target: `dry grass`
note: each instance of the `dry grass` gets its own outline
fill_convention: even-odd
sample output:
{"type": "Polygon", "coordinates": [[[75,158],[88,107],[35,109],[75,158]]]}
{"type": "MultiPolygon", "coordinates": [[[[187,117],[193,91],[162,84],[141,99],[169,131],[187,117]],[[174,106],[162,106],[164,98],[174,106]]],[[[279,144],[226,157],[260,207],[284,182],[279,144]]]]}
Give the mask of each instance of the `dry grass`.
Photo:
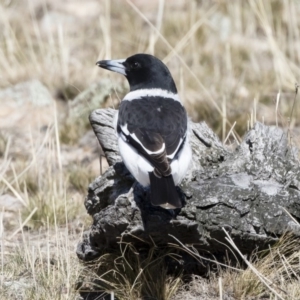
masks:
{"type": "Polygon", "coordinates": [[[282,299],[300,299],[300,275],[299,270],[300,254],[299,249],[300,243],[299,239],[287,234],[288,235],[282,237],[278,243],[274,247],[259,254],[254,264],[255,269],[259,272],[259,276],[249,269],[243,272],[239,278],[237,278],[237,296],[240,297],[248,295],[259,297],[266,294],[271,294],[273,298],[282,299]],[[264,278],[269,286],[269,289],[261,280],[260,275],[264,278]],[[270,293],[270,288],[274,291],[270,293]]]}
{"type": "Polygon", "coordinates": [[[217,262],[208,275],[209,279],[194,275],[188,282],[182,274],[178,265],[177,276],[168,276],[168,264],[172,261],[180,262],[182,251],[186,251],[201,262],[206,259],[198,254],[193,248],[180,247],[174,245],[170,245],[164,249],[153,246],[150,250],[138,251],[130,244],[120,242],[120,249],[103,255],[95,262],[89,265],[88,272],[81,277],[82,281],[80,287],[81,292],[85,291],[91,295],[95,294],[103,296],[113,294],[118,300],[135,299],[150,299],[169,300],[190,299],[212,300],[227,299],[236,300],[240,299],[249,300],[278,299],[295,300],[300,299],[300,274],[299,269],[300,253],[299,249],[300,243],[299,238],[286,234],[270,249],[255,254],[248,261],[249,266],[246,270],[241,267],[231,266],[237,262],[231,261],[231,265],[219,267],[217,262]]]}
{"type": "Polygon", "coordinates": [[[21,204],[20,212],[14,214],[14,220],[6,220],[7,212],[3,210],[0,216],[1,253],[0,298],[21,299],[74,299],[78,296],[75,285],[83,269],[76,256],[75,250],[87,219],[83,205],[83,184],[87,185],[91,178],[77,166],[78,175],[75,174],[76,170],[71,170],[62,166],[60,143],[58,138],[57,121],[54,117],[53,125],[49,126],[44,136],[30,145],[32,156],[27,157],[27,161],[14,160],[10,153],[9,143],[7,143],[4,152],[4,159],[1,163],[0,194],[12,194],[21,204]],[[85,178],[81,183],[80,178],[85,178]]]}
{"type": "MultiPolygon", "coordinates": [[[[74,188],[84,194],[83,184],[87,184],[91,180],[91,176],[85,176],[86,172],[79,171],[78,175],[66,168],[63,168],[61,158],[60,144],[56,132],[55,125],[50,127],[41,141],[36,141],[36,144],[31,145],[31,150],[32,156],[27,161],[17,160],[9,160],[0,180],[2,184],[0,187],[1,194],[12,193],[15,197],[19,199],[23,207],[22,212],[24,220],[34,209],[35,212],[27,225],[31,228],[38,228],[47,224],[54,225],[58,225],[65,224],[66,218],[70,221],[74,221],[79,215],[84,213],[84,209],[82,206],[82,198],[77,197],[74,188]],[[82,177],[84,177],[83,181],[79,182],[82,177]]],[[[77,166],[78,171],[80,166],[77,166]]],[[[88,190],[86,185],[85,190],[88,190]]]]}
{"type": "Polygon", "coordinates": [[[148,249],[149,245],[145,244],[146,248],[144,250],[140,249],[137,251],[132,244],[125,244],[121,242],[119,250],[115,250],[108,254],[104,254],[95,262],[89,266],[89,272],[84,279],[80,289],[82,293],[87,287],[87,291],[92,291],[104,295],[113,293],[116,298],[120,300],[133,299],[160,299],[169,300],[173,297],[177,290],[182,284],[180,276],[174,277],[167,275],[167,269],[166,260],[177,260],[181,258],[171,247],[159,248],[153,246],[148,249]],[[87,278],[91,279],[87,284],[87,278]]]}
{"type": "MultiPolygon", "coordinates": [[[[77,117],[70,114],[70,102],[83,90],[104,77],[109,78],[116,92],[107,92],[105,106],[113,106],[117,104],[126,83],[120,76],[99,71],[94,64],[100,58],[123,58],[138,52],[148,52],[160,57],[170,68],[189,114],[195,120],[206,120],[223,139],[230,143],[256,120],[293,129],[299,126],[300,112],[296,102],[294,106],[294,85],[300,75],[300,23],[299,19],[300,7],[296,1],[264,1],[260,0],[238,1],[162,1],[115,0],[87,1],[83,4],[79,1],[20,0],[7,0],[0,3],[0,87],[4,88],[28,79],[37,78],[47,86],[60,105],[59,113],[44,133],[28,142],[29,155],[13,150],[15,137],[0,128],[0,194],[10,194],[18,199],[22,208],[8,220],[3,218],[4,212],[0,216],[1,256],[0,297],[14,299],[76,299],[75,284],[80,275],[95,280],[96,275],[84,273],[75,256],[74,248],[87,219],[83,205],[86,187],[94,176],[79,164],[68,166],[63,164],[61,144],[77,145],[79,139],[87,130],[87,114],[94,107],[84,100],[79,103],[81,112],[86,105],[85,113],[77,117]],[[278,90],[281,96],[276,102],[278,90]]],[[[159,249],[153,249],[143,258],[136,256],[130,245],[117,255],[104,255],[98,262],[97,269],[106,268],[107,273],[97,280],[102,290],[111,291],[120,299],[139,299],[146,295],[155,299],[220,299],[220,294],[229,299],[277,299],[300,299],[299,265],[300,257],[298,241],[287,235],[273,248],[252,263],[255,268],[271,284],[272,290],[263,284],[261,278],[249,268],[244,271],[233,271],[228,269],[217,275],[211,274],[210,280],[195,277],[191,283],[185,285],[180,278],[171,278],[162,270],[158,278],[157,271],[162,265],[159,249]]],[[[297,134],[292,133],[293,142],[300,144],[297,134]]],[[[164,252],[163,256],[172,255],[172,252],[164,252]]]]}
{"type": "Polygon", "coordinates": [[[77,294],[75,283],[82,272],[82,268],[77,259],[74,250],[78,237],[78,233],[69,234],[67,227],[63,228],[55,228],[38,232],[22,232],[21,236],[21,240],[2,240],[1,247],[1,274],[0,279],[1,283],[0,296],[1,299],[9,298],[10,299],[75,299],[77,294]]]}

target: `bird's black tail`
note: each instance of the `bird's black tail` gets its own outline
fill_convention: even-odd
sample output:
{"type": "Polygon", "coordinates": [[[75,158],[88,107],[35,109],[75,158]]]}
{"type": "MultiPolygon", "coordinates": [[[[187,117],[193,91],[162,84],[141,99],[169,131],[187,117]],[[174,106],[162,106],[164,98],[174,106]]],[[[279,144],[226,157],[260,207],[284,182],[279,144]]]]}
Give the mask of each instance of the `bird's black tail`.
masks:
{"type": "Polygon", "coordinates": [[[155,176],[153,172],[150,172],[149,175],[150,179],[151,197],[151,201],[152,205],[156,206],[160,206],[164,208],[169,209],[181,208],[182,204],[176,189],[172,175],[159,177],[155,176]]]}

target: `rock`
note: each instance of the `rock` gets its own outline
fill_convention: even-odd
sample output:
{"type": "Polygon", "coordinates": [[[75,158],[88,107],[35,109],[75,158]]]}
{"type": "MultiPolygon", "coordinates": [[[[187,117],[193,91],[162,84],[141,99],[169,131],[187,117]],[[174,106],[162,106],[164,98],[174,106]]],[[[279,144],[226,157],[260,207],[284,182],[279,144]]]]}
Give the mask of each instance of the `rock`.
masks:
{"type": "Polygon", "coordinates": [[[103,175],[90,184],[85,203],[87,211],[93,218],[93,223],[89,230],[85,232],[83,240],[78,246],[77,254],[80,259],[86,261],[96,258],[103,250],[118,247],[118,241],[131,242],[138,248],[142,241],[150,244],[163,245],[179,242],[188,245],[193,245],[196,249],[218,258],[224,256],[229,249],[222,227],[228,231],[239,249],[245,254],[249,254],[256,249],[265,249],[287,231],[300,235],[300,226],[290,218],[290,213],[296,220],[300,220],[300,170],[298,160],[298,150],[289,146],[286,135],[282,129],[257,123],[245,136],[241,144],[234,150],[227,149],[205,123],[190,123],[190,140],[193,151],[193,165],[180,186],[179,192],[186,194],[183,208],[172,211],[152,206],[149,199],[149,189],[137,184],[132,194],[128,192],[135,181],[121,161],[112,124],[115,111],[111,109],[99,109],[90,114],[90,121],[110,166],[103,175]]]}
{"type": "MultiPolygon", "coordinates": [[[[18,226],[19,226],[19,213],[24,207],[20,200],[8,194],[5,194],[1,195],[0,193],[0,219],[3,220],[3,226],[5,229],[10,228],[14,228],[18,226]]],[[[0,230],[0,236],[2,236],[5,232],[5,231],[0,230]]]]}
{"type": "Polygon", "coordinates": [[[34,285],[34,280],[32,279],[25,278],[21,278],[18,280],[8,281],[4,281],[3,283],[3,287],[7,290],[7,294],[13,296],[17,298],[15,299],[23,299],[25,298],[26,290],[32,289],[34,285]]]}
{"type": "Polygon", "coordinates": [[[20,200],[8,194],[3,194],[5,195],[0,195],[0,208],[1,212],[4,208],[5,211],[10,211],[17,212],[23,208],[23,206],[20,200]]]}
{"type": "Polygon", "coordinates": [[[46,87],[38,80],[34,79],[29,81],[23,82],[11,87],[4,89],[0,91],[0,97],[1,101],[10,102],[11,106],[16,107],[29,103],[40,107],[50,105],[53,101],[52,97],[50,93],[46,87]]]}
{"type": "Polygon", "coordinates": [[[39,128],[49,124],[49,122],[53,120],[53,114],[49,113],[49,110],[53,108],[54,101],[48,89],[38,80],[32,80],[30,81],[24,82],[3,90],[0,90],[0,128],[20,128],[24,129],[30,127],[33,129],[37,127],[39,128]]]}
{"type": "Polygon", "coordinates": [[[27,157],[32,155],[32,142],[38,144],[38,141],[42,142],[45,132],[49,126],[53,124],[55,112],[55,103],[48,89],[38,80],[30,80],[2,90],[0,90],[0,135],[2,143],[1,142],[0,156],[4,154],[7,142],[10,138],[9,154],[15,159],[20,156],[27,157]]]}

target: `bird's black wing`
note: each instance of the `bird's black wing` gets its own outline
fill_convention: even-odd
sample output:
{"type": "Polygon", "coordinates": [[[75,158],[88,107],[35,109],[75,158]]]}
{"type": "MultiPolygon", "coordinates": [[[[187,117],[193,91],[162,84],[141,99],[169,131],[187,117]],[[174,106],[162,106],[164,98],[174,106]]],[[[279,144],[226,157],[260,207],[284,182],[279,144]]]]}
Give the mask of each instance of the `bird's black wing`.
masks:
{"type": "Polygon", "coordinates": [[[154,173],[158,176],[167,176],[171,174],[170,162],[176,155],[185,138],[187,127],[187,117],[185,109],[180,102],[170,98],[162,98],[158,97],[144,97],[140,99],[130,101],[126,100],[122,100],[119,110],[118,122],[117,129],[119,134],[123,135],[123,138],[142,155],[154,166],[154,173]]]}

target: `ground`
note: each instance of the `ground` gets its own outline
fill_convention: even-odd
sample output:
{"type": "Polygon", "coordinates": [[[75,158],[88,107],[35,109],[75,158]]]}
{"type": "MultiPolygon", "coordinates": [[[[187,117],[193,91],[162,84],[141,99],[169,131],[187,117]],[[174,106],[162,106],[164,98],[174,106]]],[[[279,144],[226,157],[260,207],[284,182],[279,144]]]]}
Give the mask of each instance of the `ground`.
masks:
{"type": "MultiPolygon", "coordinates": [[[[299,18],[300,6],[297,1],[264,1],[260,0],[238,1],[172,1],[110,0],[96,1],[5,0],[0,3],[0,206],[1,265],[0,278],[0,298],[23,299],[76,299],[79,278],[86,276],[85,270],[76,257],[75,250],[83,231],[91,222],[83,203],[89,183],[108,167],[88,122],[88,115],[93,109],[101,107],[116,107],[128,89],[127,81],[121,76],[95,67],[96,60],[125,58],[135,53],[145,52],[156,55],[166,63],[174,77],[181,98],[191,118],[195,121],[205,120],[229,147],[235,147],[241,137],[257,120],[270,125],[280,126],[289,132],[291,145],[299,145],[299,107],[295,89],[300,73],[300,23],[299,18]]],[[[210,274],[209,279],[197,278],[187,284],[180,278],[166,278],[159,299],[220,299],[220,294],[226,299],[300,299],[299,274],[295,266],[300,253],[292,237],[286,237],[277,247],[253,265],[259,273],[254,274],[250,267],[236,272],[229,269],[210,274]],[[292,258],[284,245],[294,245],[292,258]],[[276,282],[276,289],[270,281],[276,282]]],[[[123,288],[124,292],[119,299],[138,298],[140,286],[138,278],[123,288]]]]}

